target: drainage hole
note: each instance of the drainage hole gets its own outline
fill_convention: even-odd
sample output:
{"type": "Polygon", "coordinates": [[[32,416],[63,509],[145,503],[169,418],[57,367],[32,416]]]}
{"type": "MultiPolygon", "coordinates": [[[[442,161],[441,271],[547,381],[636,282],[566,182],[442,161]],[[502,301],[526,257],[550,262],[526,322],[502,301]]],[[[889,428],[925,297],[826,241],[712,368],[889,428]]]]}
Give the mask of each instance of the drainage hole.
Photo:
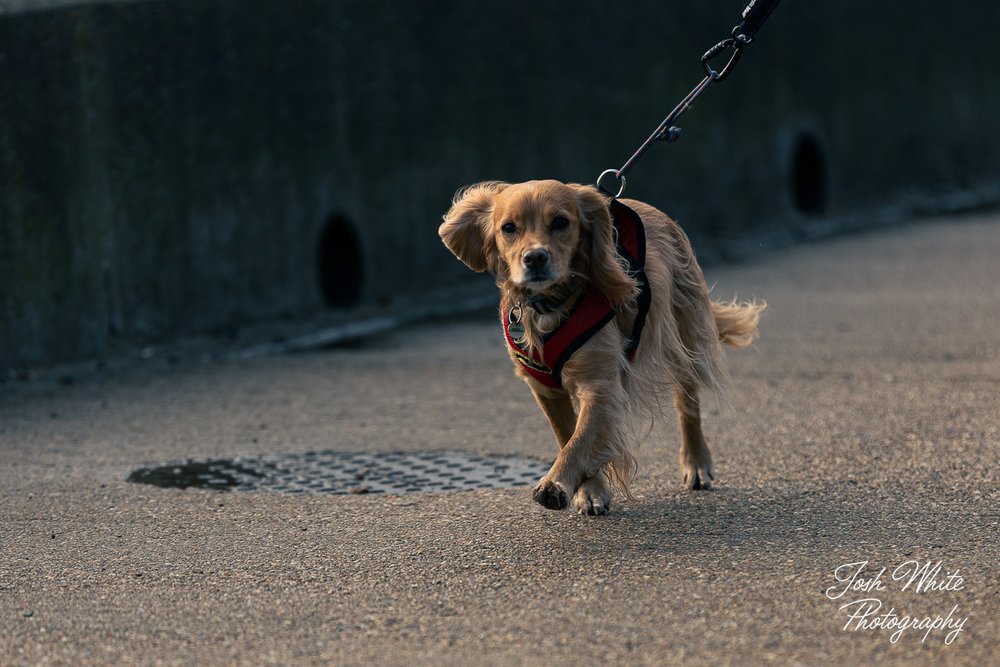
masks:
{"type": "Polygon", "coordinates": [[[794,204],[799,211],[805,214],[820,214],[825,210],[827,195],[827,169],[823,151],[817,139],[810,134],[803,134],[797,138],[792,158],[791,185],[794,204]]]}
{"type": "Polygon", "coordinates": [[[341,216],[332,216],[325,224],[321,232],[317,256],[318,273],[321,293],[327,307],[349,307],[357,304],[361,296],[364,276],[363,255],[360,240],[354,228],[346,218],[341,216]]]}

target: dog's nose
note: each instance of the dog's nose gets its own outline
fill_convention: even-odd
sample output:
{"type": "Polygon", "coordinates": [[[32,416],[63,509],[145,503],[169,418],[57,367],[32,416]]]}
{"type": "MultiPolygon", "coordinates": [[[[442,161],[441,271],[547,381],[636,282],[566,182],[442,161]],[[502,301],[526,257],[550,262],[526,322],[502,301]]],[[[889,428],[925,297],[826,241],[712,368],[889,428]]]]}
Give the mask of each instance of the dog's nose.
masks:
{"type": "Polygon", "coordinates": [[[521,259],[526,269],[537,270],[544,267],[547,263],[549,259],[549,252],[543,248],[535,248],[524,253],[521,259]]]}

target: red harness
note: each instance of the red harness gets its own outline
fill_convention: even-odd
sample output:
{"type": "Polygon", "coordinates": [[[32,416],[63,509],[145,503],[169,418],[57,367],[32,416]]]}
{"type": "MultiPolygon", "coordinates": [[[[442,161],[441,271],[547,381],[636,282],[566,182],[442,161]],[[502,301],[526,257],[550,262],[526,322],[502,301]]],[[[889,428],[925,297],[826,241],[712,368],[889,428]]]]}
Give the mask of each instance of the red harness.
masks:
{"type": "MultiPolygon", "coordinates": [[[[615,317],[616,311],[607,298],[597,290],[588,290],[577,301],[566,320],[544,337],[540,353],[526,350],[511,334],[510,327],[519,320],[515,307],[503,303],[501,320],[507,344],[517,360],[531,377],[547,387],[562,389],[561,370],[571,356],[602,328],[615,317]]],[[[634,361],[651,300],[651,291],[644,269],[646,253],[645,231],[641,219],[633,210],[616,199],[612,199],[609,206],[613,224],[617,233],[617,252],[627,261],[631,275],[639,284],[638,308],[631,335],[625,346],[624,351],[629,361],[634,361]]]]}

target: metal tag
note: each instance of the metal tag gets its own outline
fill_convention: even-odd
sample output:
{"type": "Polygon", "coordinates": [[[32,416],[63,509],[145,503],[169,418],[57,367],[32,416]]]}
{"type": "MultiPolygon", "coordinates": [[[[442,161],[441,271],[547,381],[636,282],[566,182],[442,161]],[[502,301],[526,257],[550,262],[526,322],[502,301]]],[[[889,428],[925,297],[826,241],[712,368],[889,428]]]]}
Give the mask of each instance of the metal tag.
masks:
{"type": "Polygon", "coordinates": [[[516,341],[519,341],[523,339],[525,334],[525,330],[523,324],[519,321],[514,322],[509,322],[508,327],[508,332],[512,339],[516,341]]]}

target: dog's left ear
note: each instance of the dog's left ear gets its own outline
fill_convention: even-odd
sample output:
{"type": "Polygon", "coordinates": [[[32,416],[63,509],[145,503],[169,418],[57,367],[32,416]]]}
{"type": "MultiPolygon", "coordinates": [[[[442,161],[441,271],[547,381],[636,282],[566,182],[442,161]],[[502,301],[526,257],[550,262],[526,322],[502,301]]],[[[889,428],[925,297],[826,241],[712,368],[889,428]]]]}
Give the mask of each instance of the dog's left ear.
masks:
{"type": "Polygon", "coordinates": [[[577,185],[577,198],[580,211],[580,218],[584,231],[582,242],[587,246],[582,249],[589,262],[586,272],[595,287],[608,298],[616,308],[638,294],[637,283],[628,274],[624,259],[617,254],[610,211],[607,198],[591,186],[577,185]]]}
{"type": "Polygon", "coordinates": [[[456,194],[451,207],[438,231],[443,242],[462,262],[477,272],[489,270],[495,271],[496,253],[495,242],[491,228],[491,219],[496,195],[509,185],[505,183],[495,182],[484,182],[461,190],[456,194]]]}

